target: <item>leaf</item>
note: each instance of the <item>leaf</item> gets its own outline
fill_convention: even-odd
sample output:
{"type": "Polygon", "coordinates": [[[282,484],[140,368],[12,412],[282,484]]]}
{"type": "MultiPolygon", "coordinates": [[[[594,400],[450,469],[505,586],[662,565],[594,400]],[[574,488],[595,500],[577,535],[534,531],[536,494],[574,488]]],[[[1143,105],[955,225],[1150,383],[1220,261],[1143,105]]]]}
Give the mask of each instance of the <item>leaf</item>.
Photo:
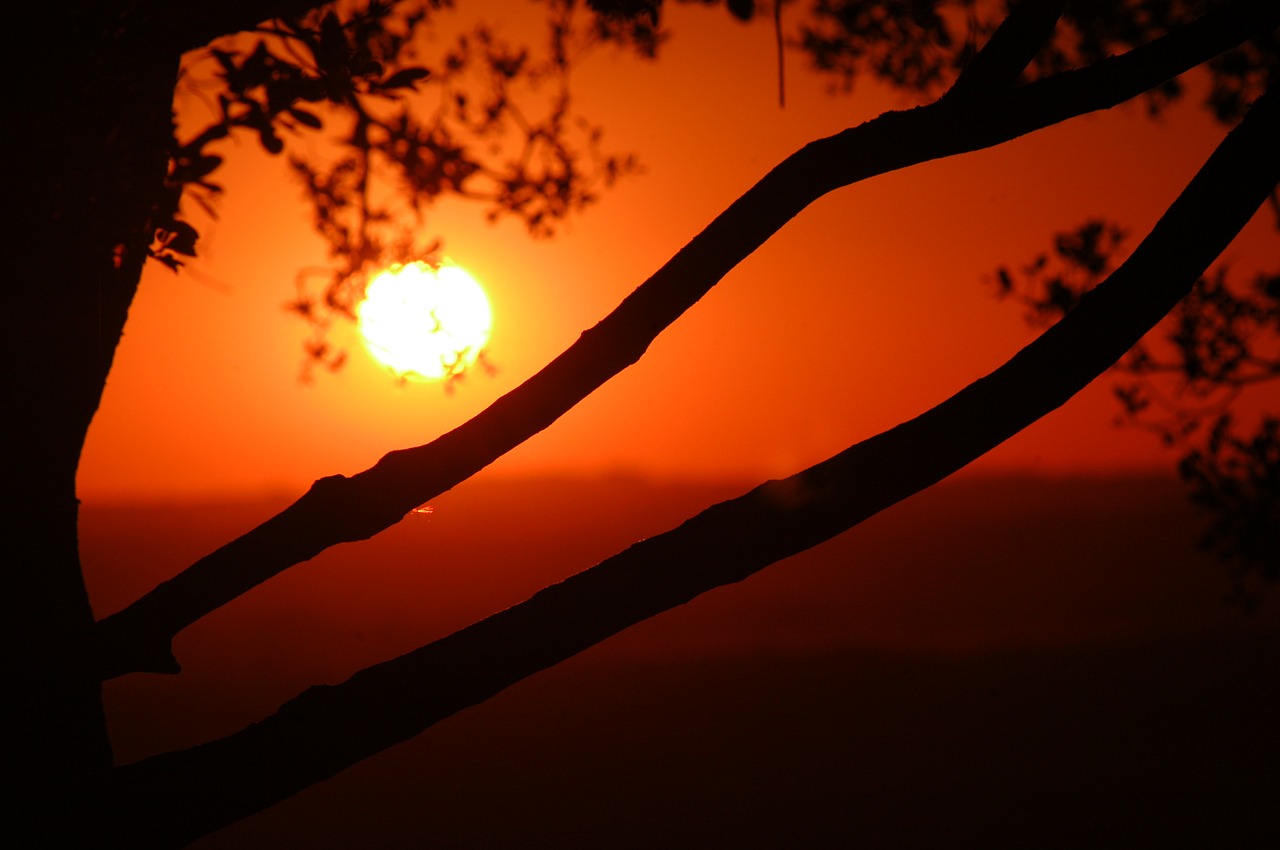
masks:
{"type": "Polygon", "coordinates": [[[637,20],[642,17],[647,18],[651,25],[657,26],[662,0],[588,0],[588,4],[595,12],[603,17],[612,19],[637,20]]]}
{"type": "Polygon", "coordinates": [[[381,83],[380,87],[384,89],[412,88],[417,81],[430,76],[428,69],[420,67],[410,67],[399,70],[381,83]]]}
{"type": "Polygon", "coordinates": [[[1012,292],[1014,285],[1011,275],[1006,267],[1002,266],[997,269],[998,284],[1001,295],[1006,295],[1012,292]]]}
{"type": "Polygon", "coordinates": [[[1276,275],[1265,279],[1262,288],[1265,294],[1274,299],[1280,300],[1280,275],[1276,275]]]}
{"type": "Polygon", "coordinates": [[[164,242],[165,248],[171,251],[188,256],[196,256],[196,250],[195,244],[199,233],[187,222],[175,220],[166,226],[167,236],[164,242]]]}
{"type": "Polygon", "coordinates": [[[755,4],[754,0],[727,0],[728,11],[736,18],[741,21],[748,21],[753,17],[755,10],[755,4]]]}
{"type": "Polygon", "coordinates": [[[321,21],[319,49],[316,55],[317,62],[323,71],[330,74],[339,73],[345,69],[350,50],[346,35],[342,25],[334,11],[329,11],[321,21]]]}
{"type": "Polygon", "coordinates": [[[188,179],[192,181],[196,181],[201,179],[208,175],[222,164],[223,158],[217,155],[203,155],[193,160],[190,165],[188,173],[188,179]]]}
{"type": "Polygon", "coordinates": [[[284,145],[281,139],[276,135],[270,126],[261,128],[259,133],[261,142],[264,148],[271,154],[278,154],[282,152],[284,145]]]}
{"type": "Polygon", "coordinates": [[[322,125],[320,118],[313,114],[304,110],[297,108],[291,107],[286,111],[298,122],[314,129],[321,129],[322,125]]]}
{"type": "Polygon", "coordinates": [[[242,92],[254,87],[265,84],[270,79],[271,73],[270,69],[273,59],[264,41],[259,41],[254,51],[244,61],[241,66],[238,90],[242,92]]]}
{"type": "Polygon", "coordinates": [[[211,53],[221,66],[225,77],[230,80],[237,72],[233,54],[219,49],[211,49],[211,53]]]}
{"type": "Polygon", "coordinates": [[[152,253],[152,258],[162,263],[175,273],[178,272],[183,263],[171,255],[166,254],[152,253]]]}

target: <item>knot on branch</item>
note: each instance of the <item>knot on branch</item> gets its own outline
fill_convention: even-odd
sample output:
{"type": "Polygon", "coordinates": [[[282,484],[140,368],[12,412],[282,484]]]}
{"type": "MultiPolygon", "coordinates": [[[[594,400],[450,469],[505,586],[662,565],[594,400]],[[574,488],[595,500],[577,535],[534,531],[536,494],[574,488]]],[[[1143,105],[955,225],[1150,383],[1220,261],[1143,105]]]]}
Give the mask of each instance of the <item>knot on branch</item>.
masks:
{"type": "Polygon", "coordinates": [[[323,529],[325,537],[343,542],[352,542],[368,539],[396,523],[415,506],[402,507],[394,489],[386,487],[364,475],[349,477],[340,474],[320,478],[314,482],[306,494],[285,512],[297,523],[317,531],[323,529]]]}

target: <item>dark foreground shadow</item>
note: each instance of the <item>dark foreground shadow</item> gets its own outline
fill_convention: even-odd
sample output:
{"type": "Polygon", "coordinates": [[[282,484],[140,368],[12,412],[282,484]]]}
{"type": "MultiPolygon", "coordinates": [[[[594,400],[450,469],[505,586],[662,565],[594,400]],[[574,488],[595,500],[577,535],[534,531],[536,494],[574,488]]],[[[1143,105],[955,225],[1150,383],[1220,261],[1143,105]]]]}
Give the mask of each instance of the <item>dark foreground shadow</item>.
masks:
{"type": "MultiPolygon", "coordinates": [[[[270,810],[208,837],[197,847],[444,848],[1105,847],[1278,846],[1280,825],[1273,802],[1280,793],[1280,631],[1273,616],[1246,618],[1223,607],[1214,592],[1225,584],[1213,561],[1194,555],[1195,523],[1175,487],[1158,480],[1059,481],[966,479],[941,485],[825,546],[638,627],[270,810]]],[[[181,677],[131,677],[108,684],[108,705],[118,750],[127,759],[234,731],[315,681],[332,681],[503,606],[736,489],[731,485],[658,485],[620,481],[479,483],[441,499],[430,519],[391,531],[357,551],[336,550],[257,591],[185,634],[178,646],[187,668],[181,677]]],[[[137,570],[183,557],[260,512],[262,506],[89,507],[84,532],[97,601],[153,579],[137,570]]]]}

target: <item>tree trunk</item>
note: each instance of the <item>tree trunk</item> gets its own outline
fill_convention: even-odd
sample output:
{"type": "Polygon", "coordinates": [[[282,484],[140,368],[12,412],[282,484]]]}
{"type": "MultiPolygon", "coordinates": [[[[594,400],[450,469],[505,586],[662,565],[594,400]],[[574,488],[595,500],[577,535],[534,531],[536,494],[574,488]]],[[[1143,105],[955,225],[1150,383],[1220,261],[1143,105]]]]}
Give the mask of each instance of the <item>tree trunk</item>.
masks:
{"type": "Polygon", "coordinates": [[[99,685],[89,649],[93,619],[79,564],[75,476],[85,436],[100,399],[154,230],[148,222],[163,194],[177,56],[125,39],[111,22],[88,11],[72,17],[63,11],[29,13],[46,18],[14,38],[31,52],[9,54],[26,85],[12,87],[8,128],[16,147],[7,158],[6,183],[15,220],[9,231],[7,305],[13,318],[4,334],[4,443],[0,455],[6,522],[0,549],[4,567],[0,584],[5,653],[2,793],[12,810],[31,822],[44,842],[87,846],[101,840],[94,810],[112,766],[99,685]],[[57,35],[57,56],[48,55],[51,40],[33,34],[57,35]]]}

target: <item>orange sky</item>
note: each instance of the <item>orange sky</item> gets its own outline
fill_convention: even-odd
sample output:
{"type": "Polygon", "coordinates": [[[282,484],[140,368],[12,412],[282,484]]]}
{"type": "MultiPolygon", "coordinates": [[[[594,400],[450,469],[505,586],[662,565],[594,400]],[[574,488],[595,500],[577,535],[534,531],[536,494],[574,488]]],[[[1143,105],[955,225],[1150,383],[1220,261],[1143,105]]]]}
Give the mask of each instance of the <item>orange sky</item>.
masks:
{"type": "MultiPolygon", "coordinates": [[[[530,375],[600,318],[767,169],[804,143],[909,102],[864,88],[851,97],[829,97],[824,80],[802,73],[800,57],[789,56],[787,108],[779,111],[770,28],[738,25],[724,11],[677,6],[664,11],[675,37],[654,65],[601,53],[583,67],[574,86],[580,110],[605,126],[608,147],[639,152],[648,173],[625,182],[551,241],[531,241],[516,222],[486,225],[478,208],[446,204],[427,223],[446,239],[446,253],[488,286],[496,315],[490,356],[500,370],[496,377],[474,376],[448,397],[437,384],[400,386],[358,349],[344,372],[298,382],[304,325],[283,311],[299,268],[324,264],[324,252],[283,161],[269,158],[248,138],[229,148],[220,221],[203,229],[200,259],[178,277],[154,263],[147,270],[81,464],[82,498],[297,492],[321,475],[358,472],[390,449],[424,443],[461,422],[530,375]]],[[[1003,361],[1032,336],[1017,307],[996,303],[984,281],[998,262],[1023,260],[1048,246],[1051,234],[1104,211],[1130,225],[1136,243],[1203,161],[1223,134],[1190,102],[1152,123],[1137,106],[1080,119],[995,149],[887,175],[827,197],[802,214],[657,341],[645,359],[493,468],[502,474],[635,472],[655,476],[772,477],[793,472],[931,406],[1003,361]]],[[[1111,428],[1116,409],[1104,378],[1062,410],[978,462],[974,468],[1060,473],[1169,465],[1172,459],[1145,433],[1111,428]]],[[[1262,217],[1250,225],[1255,246],[1270,224],[1262,217]]],[[[1228,251],[1247,266],[1246,238],[1228,251]]],[[[515,15],[503,15],[508,32],[520,28],[515,15]]]]}

